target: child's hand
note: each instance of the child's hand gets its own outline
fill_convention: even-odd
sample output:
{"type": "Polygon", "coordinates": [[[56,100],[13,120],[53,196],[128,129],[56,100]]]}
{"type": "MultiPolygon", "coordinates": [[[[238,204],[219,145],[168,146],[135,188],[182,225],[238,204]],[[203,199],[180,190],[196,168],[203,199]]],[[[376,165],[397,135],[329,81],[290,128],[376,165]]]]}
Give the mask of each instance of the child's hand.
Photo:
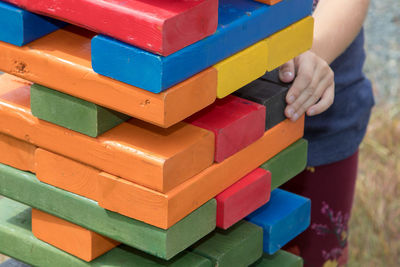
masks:
{"type": "Polygon", "coordinates": [[[308,51],[281,66],[279,72],[279,76],[282,82],[290,82],[294,79],[292,86],[287,93],[286,100],[288,104],[285,110],[285,115],[293,121],[295,121],[306,112],[308,116],[318,115],[329,108],[333,102],[334,98],[334,73],[326,62],[311,51],[308,51]]]}

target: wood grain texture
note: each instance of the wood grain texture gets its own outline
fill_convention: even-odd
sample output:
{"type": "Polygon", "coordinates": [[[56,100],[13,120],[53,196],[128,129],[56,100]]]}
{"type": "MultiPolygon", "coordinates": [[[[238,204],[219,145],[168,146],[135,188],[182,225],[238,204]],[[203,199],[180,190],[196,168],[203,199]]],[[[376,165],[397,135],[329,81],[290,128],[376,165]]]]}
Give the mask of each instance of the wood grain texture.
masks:
{"type": "Polygon", "coordinates": [[[287,27],[297,21],[311,14],[312,0],[284,0],[278,5],[271,6],[248,0],[219,0],[219,24],[217,30],[214,34],[168,56],[163,57],[101,35],[94,37],[92,41],[92,63],[94,71],[98,73],[137,87],[157,93],[183,81],[205,69],[273,34],[287,27]]]}
{"type": "Polygon", "coordinates": [[[154,94],[97,74],[92,70],[90,56],[90,41],[93,34],[87,31],[68,25],[66,28],[56,31],[23,47],[18,47],[5,43],[0,42],[0,70],[42,85],[128,115],[164,127],[168,127],[184,119],[212,103],[216,99],[217,77],[217,71],[212,68],[207,69],[182,82],[160,94],[154,94]]]}
{"type": "Polygon", "coordinates": [[[10,136],[0,133],[0,162],[7,165],[26,171],[35,172],[35,163],[34,154],[37,147],[27,142],[22,141],[14,138],[10,136]]]}
{"type": "Polygon", "coordinates": [[[265,106],[234,96],[229,96],[223,99],[219,99],[208,107],[198,112],[187,119],[185,121],[194,125],[208,130],[213,132],[215,136],[215,154],[214,158],[215,162],[220,162],[234,154],[252,143],[263,135],[265,130],[265,106]]]}
{"type": "Polygon", "coordinates": [[[246,220],[255,224],[263,228],[263,240],[264,247],[263,249],[267,254],[272,255],[281,248],[288,242],[304,231],[310,225],[311,207],[311,203],[310,199],[279,189],[276,189],[271,192],[271,197],[269,202],[248,216],[246,220]]]}
{"type": "Polygon", "coordinates": [[[34,83],[31,87],[31,111],[34,116],[38,118],[92,137],[96,137],[113,128],[125,121],[131,118],[130,117],[121,113],[113,111],[95,104],[51,89],[34,83]]]}
{"type": "Polygon", "coordinates": [[[132,0],[128,1],[116,0],[93,1],[87,0],[65,1],[39,0],[32,1],[27,0],[4,0],[8,2],[14,4],[32,12],[52,17],[107,35],[143,49],[166,56],[215,32],[218,22],[218,0],[189,0],[185,1],[163,0],[132,0]]]}
{"type": "Polygon", "coordinates": [[[287,120],[278,125],[265,133],[263,137],[237,153],[220,163],[216,163],[202,172],[183,183],[167,193],[163,194],[153,191],[123,179],[104,173],[100,174],[100,186],[102,194],[98,201],[99,205],[109,210],[114,211],[129,217],[135,217],[142,216],[142,221],[155,220],[153,225],[162,225],[164,228],[173,225],[195,209],[227,188],[244,176],[297,140],[303,135],[304,117],[294,123],[287,120]]]}
{"type": "Polygon", "coordinates": [[[214,266],[223,267],[246,267],[255,262],[262,254],[262,248],[263,244],[262,235],[262,229],[254,224],[244,221],[240,221],[229,229],[225,230],[218,229],[191,247],[191,251],[197,254],[210,259],[213,262],[214,266]]]}
{"type": "Polygon", "coordinates": [[[182,267],[192,266],[195,267],[211,267],[211,261],[206,258],[190,252],[184,251],[169,262],[124,245],[115,248],[89,263],[75,257],[34,237],[31,231],[31,209],[27,206],[8,199],[0,199],[0,240],[7,240],[7,242],[0,242],[0,252],[4,253],[19,260],[34,266],[49,267],[69,267],[73,266],[80,267],[95,266],[93,267],[108,266],[113,267],[128,266],[137,267],[150,266],[155,267],[159,266],[182,267]]]}
{"type": "Polygon", "coordinates": [[[292,267],[303,267],[303,260],[302,258],[291,253],[287,252],[284,250],[280,250],[271,255],[269,255],[265,253],[263,255],[257,262],[249,266],[254,267],[275,267],[279,266],[292,267]]]}
{"type": "Polygon", "coordinates": [[[163,259],[170,259],[215,229],[215,223],[216,203],[214,199],[209,201],[167,230],[161,229],[127,217],[102,209],[96,202],[69,192],[54,187],[41,182],[31,173],[21,171],[6,165],[0,164],[0,194],[30,206],[66,220],[140,250],[163,259]]]}
{"type": "Polygon", "coordinates": [[[271,191],[288,181],[295,176],[301,172],[305,169],[307,163],[307,159],[308,143],[305,139],[300,139],[300,140],[291,145],[287,148],[279,153],[274,157],[263,164],[259,167],[271,172],[271,191]]]}
{"type": "Polygon", "coordinates": [[[31,13],[7,3],[0,2],[0,25],[2,25],[0,32],[0,41],[9,43],[18,46],[24,45],[58,29],[66,24],[65,23],[31,13]]]}
{"type": "Polygon", "coordinates": [[[79,226],[46,213],[32,208],[32,234],[37,238],[85,261],[90,262],[120,244],[120,243],[79,226]]]}
{"type": "Polygon", "coordinates": [[[17,82],[11,75],[0,75],[0,124],[5,126],[0,131],[4,133],[38,146],[80,161],[104,171],[114,174],[159,191],[166,192],[203,170],[212,164],[214,153],[214,137],[212,133],[186,123],[180,123],[167,129],[161,128],[133,119],[116,127],[96,138],[92,138],[38,119],[31,114],[29,103],[29,83],[17,82]],[[9,94],[15,95],[14,99],[6,99],[9,94]],[[19,102],[28,102],[23,105],[19,102]]]}
{"type": "Polygon", "coordinates": [[[227,229],[260,207],[267,203],[270,197],[271,187],[271,173],[260,168],[257,168],[229,187],[215,197],[217,204],[217,227],[224,229],[227,229]]]}

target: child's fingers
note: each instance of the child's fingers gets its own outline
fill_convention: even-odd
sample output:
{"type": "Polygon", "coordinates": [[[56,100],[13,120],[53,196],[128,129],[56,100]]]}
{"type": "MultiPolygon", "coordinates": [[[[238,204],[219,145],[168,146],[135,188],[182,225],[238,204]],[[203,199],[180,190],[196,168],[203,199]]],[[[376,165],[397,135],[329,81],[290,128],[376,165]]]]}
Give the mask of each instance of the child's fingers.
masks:
{"type": "Polygon", "coordinates": [[[308,116],[312,116],[317,115],[327,110],[332,104],[334,100],[334,84],[333,84],[326,90],[325,90],[319,102],[318,102],[307,109],[307,114],[308,116]]]}
{"type": "Polygon", "coordinates": [[[286,63],[282,65],[279,69],[279,77],[281,81],[285,83],[289,83],[292,82],[295,76],[295,71],[294,62],[295,61],[291,60],[286,63]]]}
{"type": "Polygon", "coordinates": [[[313,76],[315,64],[312,63],[314,62],[304,62],[306,63],[302,64],[298,71],[298,72],[297,76],[287,94],[286,98],[286,102],[290,105],[297,101],[298,99],[306,88],[308,88],[312,81],[313,80],[313,76]]]}

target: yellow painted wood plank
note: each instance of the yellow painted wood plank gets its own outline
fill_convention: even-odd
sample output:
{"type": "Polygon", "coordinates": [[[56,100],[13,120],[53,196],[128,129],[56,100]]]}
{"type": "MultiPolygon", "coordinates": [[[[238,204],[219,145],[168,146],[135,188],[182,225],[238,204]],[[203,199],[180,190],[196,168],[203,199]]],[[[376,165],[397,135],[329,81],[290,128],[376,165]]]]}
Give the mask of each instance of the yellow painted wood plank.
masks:
{"type": "Polygon", "coordinates": [[[214,65],[218,72],[217,98],[222,98],[232,93],[242,87],[262,76],[267,71],[272,70],[311,48],[313,36],[313,17],[307,17],[305,18],[243,50],[228,58],[214,65]]]}

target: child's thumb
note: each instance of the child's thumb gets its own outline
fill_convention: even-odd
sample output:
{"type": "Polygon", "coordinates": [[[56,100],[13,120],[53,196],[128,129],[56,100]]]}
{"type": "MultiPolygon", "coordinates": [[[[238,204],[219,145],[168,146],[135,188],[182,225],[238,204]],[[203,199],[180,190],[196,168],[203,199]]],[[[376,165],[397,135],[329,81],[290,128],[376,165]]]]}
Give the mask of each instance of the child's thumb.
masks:
{"type": "Polygon", "coordinates": [[[295,61],[291,60],[289,61],[281,66],[280,65],[279,72],[279,77],[281,81],[285,83],[289,83],[292,82],[295,76],[295,69],[294,62],[295,61]]]}

